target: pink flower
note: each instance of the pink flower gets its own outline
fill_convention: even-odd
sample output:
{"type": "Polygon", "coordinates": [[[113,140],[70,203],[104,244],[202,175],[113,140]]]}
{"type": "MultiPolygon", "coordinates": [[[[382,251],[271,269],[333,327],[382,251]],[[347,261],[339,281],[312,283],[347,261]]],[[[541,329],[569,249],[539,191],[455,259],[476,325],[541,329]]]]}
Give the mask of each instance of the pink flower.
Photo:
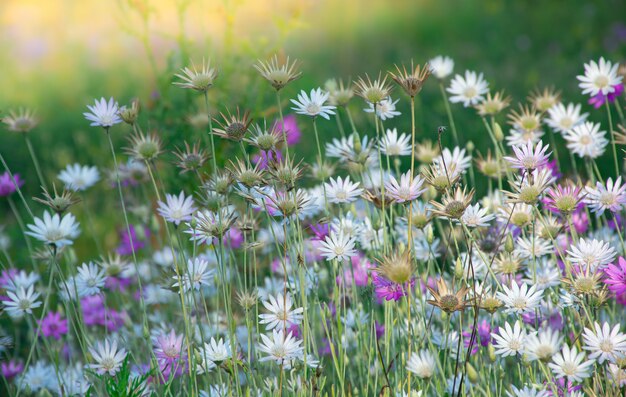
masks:
{"type": "Polygon", "coordinates": [[[609,290],[613,292],[619,296],[626,294],[626,261],[623,257],[619,257],[617,264],[610,264],[606,267],[604,271],[607,277],[605,278],[604,283],[607,284],[609,290]]]}
{"type": "Polygon", "coordinates": [[[280,132],[282,137],[282,131],[284,130],[286,134],[287,143],[290,147],[296,144],[300,141],[301,136],[301,132],[297,124],[295,116],[290,114],[283,117],[284,123],[277,119],[272,130],[280,132]]]}
{"type": "Polygon", "coordinates": [[[57,312],[49,312],[46,316],[41,322],[41,330],[42,334],[46,337],[52,337],[58,340],[62,337],[60,336],[67,334],[68,330],[68,324],[67,319],[61,318],[61,313],[57,312]]]}
{"type": "Polygon", "coordinates": [[[10,175],[8,171],[0,175],[0,197],[7,196],[12,194],[20,187],[25,183],[20,177],[18,173],[14,174],[12,179],[10,175]]]}
{"type": "Polygon", "coordinates": [[[345,283],[346,288],[350,288],[353,284],[358,287],[362,287],[368,285],[368,276],[367,269],[372,266],[368,260],[361,255],[356,255],[351,257],[350,265],[344,265],[343,274],[336,277],[337,285],[342,285],[345,283]]]}
{"type": "Polygon", "coordinates": [[[384,300],[390,301],[392,300],[397,301],[407,294],[409,288],[412,288],[414,284],[414,279],[404,284],[398,284],[391,281],[379,275],[375,272],[372,272],[372,282],[374,286],[377,300],[380,304],[384,300]]]}
{"type": "Polygon", "coordinates": [[[154,353],[159,365],[159,369],[162,373],[166,381],[173,375],[175,377],[180,376],[185,368],[187,361],[187,357],[185,349],[183,347],[183,335],[176,335],[173,329],[169,334],[164,333],[158,336],[153,339],[154,349],[154,353]]]}
{"type": "Polygon", "coordinates": [[[12,379],[14,377],[22,372],[24,368],[23,362],[19,362],[12,359],[11,361],[1,363],[1,372],[4,377],[8,380],[12,379]]]}
{"type": "Polygon", "coordinates": [[[618,98],[624,90],[624,85],[620,83],[620,84],[613,86],[614,92],[610,93],[606,96],[600,92],[596,95],[590,98],[588,101],[589,104],[594,106],[594,108],[598,109],[604,105],[607,99],[609,103],[613,103],[617,97],[618,98]]]}
{"type": "Polygon", "coordinates": [[[240,230],[233,227],[229,229],[223,237],[223,244],[227,247],[237,249],[241,247],[244,241],[244,234],[240,230]]]}

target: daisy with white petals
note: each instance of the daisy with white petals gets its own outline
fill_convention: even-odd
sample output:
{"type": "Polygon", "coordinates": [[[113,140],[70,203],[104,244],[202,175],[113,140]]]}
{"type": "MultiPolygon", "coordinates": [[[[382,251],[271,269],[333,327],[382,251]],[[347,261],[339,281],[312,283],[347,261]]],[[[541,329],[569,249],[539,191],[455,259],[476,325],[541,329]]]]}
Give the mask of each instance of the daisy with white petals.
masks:
{"type": "Polygon", "coordinates": [[[376,111],[376,115],[383,121],[401,115],[400,111],[396,111],[396,103],[400,100],[393,101],[389,96],[375,105],[368,102],[369,107],[363,110],[368,113],[373,113],[375,107],[376,111]]]}
{"type": "Polygon", "coordinates": [[[470,228],[483,227],[487,227],[492,220],[495,219],[495,214],[488,214],[488,209],[479,207],[481,205],[477,203],[467,207],[460,220],[454,221],[457,223],[461,223],[470,228]]]}
{"type": "Polygon", "coordinates": [[[43,215],[43,219],[39,218],[34,218],[34,224],[27,225],[30,230],[24,233],[35,238],[40,241],[55,246],[57,249],[67,245],[72,245],[73,241],[79,234],[79,228],[75,218],[71,213],[67,213],[62,218],[57,214],[52,215],[46,210],[43,215]]]}
{"type": "Polygon", "coordinates": [[[355,244],[356,239],[345,235],[342,233],[337,233],[331,232],[324,240],[320,242],[321,245],[319,249],[322,256],[328,261],[336,259],[340,261],[344,261],[349,259],[353,256],[356,255],[355,244]]]}
{"type": "Polygon", "coordinates": [[[553,358],[553,362],[548,364],[557,379],[565,378],[569,381],[575,381],[579,382],[590,376],[590,372],[595,360],[585,360],[585,355],[583,352],[579,353],[575,346],[571,347],[564,345],[562,351],[556,354],[553,358]]]}
{"type": "Polygon", "coordinates": [[[610,178],[606,179],[606,186],[600,182],[596,182],[596,187],[585,186],[586,196],[583,202],[588,205],[591,211],[595,212],[599,215],[603,214],[606,209],[614,213],[621,211],[626,205],[626,185],[622,185],[622,181],[621,176],[614,181],[610,178]]]}
{"type": "Polygon", "coordinates": [[[119,104],[111,97],[108,102],[104,97],[99,100],[95,100],[95,104],[93,106],[87,105],[90,112],[82,113],[88,121],[91,121],[91,126],[100,126],[107,129],[114,125],[123,122],[119,114],[119,104]]]}
{"type": "Polygon", "coordinates": [[[332,203],[347,203],[355,201],[363,192],[363,189],[359,187],[360,183],[358,182],[352,183],[349,176],[344,179],[337,177],[336,179],[330,178],[329,182],[325,184],[326,193],[328,201],[332,203]]]}
{"type": "Polygon", "coordinates": [[[581,105],[571,103],[566,106],[563,103],[559,103],[548,109],[548,116],[545,120],[546,124],[559,133],[563,134],[584,122],[589,114],[587,113],[581,113],[581,105]]]}
{"type": "Polygon", "coordinates": [[[567,250],[567,258],[571,263],[588,268],[594,271],[600,268],[600,269],[604,268],[607,264],[612,262],[616,255],[615,249],[606,242],[594,239],[593,240],[581,238],[577,245],[572,245],[570,250],[567,250]]]}
{"type": "Polygon", "coordinates": [[[495,353],[504,357],[517,355],[518,354],[522,354],[527,336],[526,332],[522,328],[519,321],[517,321],[512,328],[508,322],[504,323],[504,327],[499,327],[498,333],[491,333],[495,343],[494,346],[496,349],[495,353]]]}
{"type": "Polygon", "coordinates": [[[398,136],[398,132],[396,128],[392,129],[387,129],[386,133],[382,138],[379,144],[380,152],[388,156],[407,156],[411,154],[410,136],[404,133],[403,133],[398,136]]]}
{"type": "Polygon", "coordinates": [[[616,324],[612,329],[606,321],[601,327],[596,321],[593,329],[585,328],[583,336],[585,342],[584,349],[590,352],[589,359],[596,359],[601,364],[606,361],[615,362],[616,359],[626,357],[626,334],[620,332],[620,325],[616,324]]]}
{"type": "Polygon", "coordinates": [[[96,167],[82,166],[76,163],[75,164],[69,165],[62,171],[58,174],[58,179],[62,181],[67,189],[74,191],[84,191],[99,181],[100,175],[96,167]]]}
{"type": "Polygon", "coordinates": [[[420,351],[412,354],[407,362],[406,369],[416,375],[420,378],[425,379],[431,378],[434,374],[436,370],[437,366],[436,359],[429,351],[425,350],[420,351]]]}
{"type": "Polygon", "coordinates": [[[194,205],[194,201],[192,196],[186,196],[182,190],[178,196],[166,194],[166,202],[158,202],[159,207],[156,211],[167,221],[173,223],[177,226],[184,221],[191,221],[192,215],[197,209],[194,205]]]}
{"type": "Polygon", "coordinates": [[[6,291],[8,300],[3,301],[4,309],[12,318],[19,318],[26,314],[32,314],[32,310],[41,306],[41,302],[37,301],[40,295],[39,293],[34,290],[34,286],[32,284],[29,288],[20,287],[14,291],[6,291]]]}
{"type": "Polygon", "coordinates": [[[122,348],[118,349],[117,341],[114,340],[111,344],[107,339],[103,342],[105,343],[99,342],[94,347],[90,347],[89,350],[95,362],[94,364],[89,364],[88,367],[95,370],[100,375],[108,374],[114,376],[120,369],[127,354],[126,350],[122,348]]]}
{"type": "Polygon", "coordinates": [[[262,302],[264,306],[270,313],[258,315],[260,319],[259,324],[266,324],[266,330],[270,330],[274,329],[283,330],[289,328],[291,325],[298,324],[302,321],[304,309],[300,307],[292,309],[293,302],[288,293],[286,296],[279,294],[275,297],[270,295],[267,300],[262,302]]]}
{"type": "Polygon", "coordinates": [[[274,361],[278,364],[295,359],[301,359],[303,356],[303,351],[302,340],[297,340],[291,332],[285,336],[283,329],[282,331],[273,330],[271,336],[261,335],[262,342],[258,346],[259,351],[266,354],[266,356],[260,358],[259,361],[274,361]]]}
{"type": "Polygon", "coordinates": [[[541,301],[543,294],[543,290],[537,290],[535,285],[529,287],[525,282],[519,287],[516,281],[512,281],[510,289],[506,285],[502,285],[503,292],[497,292],[497,297],[503,302],[506,307],[505,312],[521,314],[532,311],[541,301]]]}
{"type": "Polygon", "coordinates": [[[291,99],[291,102],[296,106],[292,108],[296,113],[314,117],[319,116],[329,120],[331,115],[335,115],[335,106],[325,104],[329,97],[329,93],[324,91],[320,88],[310,90],[310,97],[303,89],[298,96],[298,100],[291,99]]]}
{"type": "Polygon", "coordinates": [[[482,73],[478,74],[473,71],[465,71],[464,77],[457,74],[452,80],[450,86],[447,90],[451,95],[449,99],[451,103],[463,103],[464,107],[472,106],[477,104],[482,100],[484,95],[489,91],[488,84],[484,79],[482,73]]]}
{"type": "Polygon", "coordinates": [[[589,158],[594,159],[602,155],[605,151],[608,141],[605,137],[607,131],[600,131],[600,123],[584,122],[577,126],[576,126],[564,133],[564,137],[567,142],[567,148],[582,158],[588,157],[589,158]]]}
{"type": "Polygon", "coordinates": [[[397,203],[401,203],[413,201],[429,188],[423,188],[424,180],[418,175],[411,180],[410,170],[401,175],[399,183],[394,176],[390,175],[385,183],[386,194],[390,197],[397,203]]]}
{"type": "Polygon", "coordinates": [[[583,90],[582,93],[594,96],[600,93],[606,95],[615,91],[614,86],[618,85],[622,80],[622,76],[619,76],[617,72],[619,66],[619,62],[614,64],[601,57],[598,62],[592,60],[584,65],[584,75],[577,76],[577,78],[580,82],[579,87],[583,90]]]}
{"type": "Polygon", "coordinates": [[[447,78],[453,71],[454,67],[454,63],[453,59],[447,56],[440,56],[433,57],[428,63],[433,76],[441,80],[447,78]]]}

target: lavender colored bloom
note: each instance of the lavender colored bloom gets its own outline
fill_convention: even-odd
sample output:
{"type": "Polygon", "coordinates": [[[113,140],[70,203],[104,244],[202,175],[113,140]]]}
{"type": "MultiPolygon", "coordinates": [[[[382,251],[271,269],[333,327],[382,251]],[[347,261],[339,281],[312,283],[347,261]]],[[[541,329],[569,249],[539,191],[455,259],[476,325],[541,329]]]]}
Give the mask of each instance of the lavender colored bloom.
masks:
{"type": "Polygon", "coordinates": [[[60,312],[54,312],[50,311],[44,318],[41,322],[41,331],[44,337],[52,337],[58,340],[64,335],[68,333],[68,323],[67,319],[62,318],[60,312]]]}
{"type": "Polygon", "coordinates": [[[282,131],[286,132],[287,143],[290,147],[296,144],[300,141],[301,136],[301,132],[297,124],[295,115],[290,114],[283,117],[284,123],[278,120],[274,123],[273,130],[278,132],[282,135],[282,131]]]}
{"type": "Polygon", "coordinates": [[[111,309],[105,308],[104,299],[101,295],[94,295],[81,298],[81,306],[83,313],[83,317],[84,321],[87,326],[104,326],[108,331],[112,332],[121,328],[124,323],[126,316],[125,312],[121,312],[111,309]]]}
{"type": "Polygon", "coordinates": [[[605,105],[607,98],[609,103],[613,103],[624,91],[624,85],[620,83],[614,86],[614,92],[605,95],[600,92],[596,95],[592,97],[588,100],[588,103],[598,109],[605,105]]]}
{"type": "Polygon", "coordinates": [[[604,270],[605,275],[606,273],[606,278],[604,279],[604,283],[607,284],[609,290],[613,292],[619,296],[626,294],[626,259],[620,256],[616,264],[609,264],[604,270]]]}
{"type": "Polygon", "coordinates": [[[0,175],[0,197],[8,196],[14,193],[19,187],[23,186],[24,182],[17,173],[13,175],[12,179],[8,171],[0,175]]]}
{"type": "Polygon", "coordinates": [[[390,301],[392,300],[397,301],[399,300],[408,293],[408,289],[413,287],[415,281],[414,279],[404,284],[395,283],[379,275],[375,271],[372,274],[372,282],[374,286],[377,299],[379,303],[385,300],[390,301]]]}
{"type": "Polygon", "coordinates": [[[345,284],[349,289],[353,284],[358,287],[362,287],[368,285],[368,276],[367,269],[372,266],[368,260],[361,255],[356,255],[351,257],[350,265],[344,263],[343,273],[335,278],[338,286],[345,284]]]}
{"type": "Polygon", "coordinates": [[[282,152],[273,150],[264,151],[266,150],[260,150],[259,153],[253,156],[252,160],[254,164],[259,164],[259,169],[267,169],[270,162],[278,162],[283,159],[282,152]]]}
{"type": "Polygon", "coordinates": [[[3,362],[0,364],[2,376],[9,380],[20,374],[24,369],[23,363],[12,359],[7,362],[3,362]]]}
{"type": "Polygon", "coordinates": [[[18,270],[14,268],[4,269],[0,274],[0,287],[5,288],[9,286],[13,285],[13,281],[15,277],[18,273],[18,270]]]}
{"type": "MultiPolygon", "coordinates": [[[[488,346],[491,341],[491,326],[487,320],[484,320],[476,325],[476,331],[472,345],[471,356],[477,353],[480,346],[484,347],[488,346]]],[[[465,349],[469,348],[472,336],[472,328],[462,332],[465,349]]]]}
{"type": "Polygon", "coordinates": [[[186,366],[187,361],[187,357],[183,342],[183,334],[177,336],[173,329],[169,334],[164,333],[154,338],[154,353],[159,365],[159,369],[167,382],[172,376],[177,377],[181,375],[186,366]]]}
{"type": "Polygon", "coordinates": [[[377,339],[383,338],[381,337],[384,336],[385,331],[385,327],[384,324],[382,324],[375,320],[375,331],[377,339]]]}
{"type": "Polygon", "coordinates": [[[134,249],[135,252],[145,247],[146,241],[150,234],[147,228],[143,227],[143,238],[139,238],[135,226],[129,224],[130,233],[124,228],[120,233],[121,240],[116,252],[121,255],[132,255],[134,249]],[[131,245],[131,239],[132,241],[132,248],[131,245]]]}
{"type": "Polygon", "coordinates": [[[552,379],[552,383],[556,384],[557,394],[555,395],[553,392],[551,387],[547,387],[547,395],[551,396],[555,396],[561,397],[570,396],[572,392],[578,391],[578,390],[582,389],[583,385],[576,385],[576,387],[572,381],[566,381],[565,378],[561,378],[557,379],[552,379]]]}
{"type": "Polygon", "coordinates": [[[222,238],[224,246],[234,249],[242,248],[241,247],[244,241],[244,235],[241,230],[237,229],[238,228],[231,227],[222,238]]]}
{"type": "Polygon", "coordinates": [[[310,229],[313,231],[314,235],[313,240],[323,241],[330,233],[330,225],[327,223],[320,223],[318,224],[314,224],[310,225],[310,229]]]}

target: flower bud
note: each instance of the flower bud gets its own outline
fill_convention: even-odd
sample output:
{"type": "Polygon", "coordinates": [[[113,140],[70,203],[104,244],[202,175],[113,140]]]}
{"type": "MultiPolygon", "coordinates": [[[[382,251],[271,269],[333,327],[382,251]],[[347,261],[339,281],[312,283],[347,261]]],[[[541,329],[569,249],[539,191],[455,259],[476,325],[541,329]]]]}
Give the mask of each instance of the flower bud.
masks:
{"type": "Polygon", "coordinates": [[[490,343],[489,342],[488,349],[488,355],[489,359],[493,364],[496,360],[495,349],[493,345],[490,343]]]}
{"type": "Polygon", "coordinates": [[[495,139],[499,142],[503,141],[504,139],[504,135],[502,129],[498,123],[496,122],[494,125],[493,131],[495,139]]]}
{"type": "Polygon", "coordinates": [[[468,362],[466,365],[466,370],[467,376],[470,382],[474,384],[478,382],[479,378],[479,376],[477,372],[473,366],[468,362]]]}

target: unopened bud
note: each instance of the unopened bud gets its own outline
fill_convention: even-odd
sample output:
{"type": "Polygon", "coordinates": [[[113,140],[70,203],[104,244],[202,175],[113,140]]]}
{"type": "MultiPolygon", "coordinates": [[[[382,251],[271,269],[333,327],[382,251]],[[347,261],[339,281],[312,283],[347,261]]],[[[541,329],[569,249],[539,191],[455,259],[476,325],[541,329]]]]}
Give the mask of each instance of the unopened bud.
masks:
{"type": "Polygon", "coordinates": [[[457,258],[455,264],[455,276],[460,279],[463,277],[464,273],[464,268],[462,262],[460,258],[457,258]]]}
{"type": "Polygon", "coordinates": [[[505,241],[505,248],[506,252],[510,253],[514,251],[514,243],[511,234],[508,234],[505,241]]]}
{"type": "Polygon", "coordinates": [[[477,372],[473,366],[468,362],[466,365],[466,370],[467,376],[471,383],[477,383],[479,379],[479,376],[477,372]]]}
{"type": "Polygon", "coordinates": [[[503,141],[504,139],[504,135],[502,129],[498,123],[494,123],[494,126],[493,131],[495,139],[499,142],[503,141]]]}
{"type": "Polygon", "coordinates": [[[472,152],[474,151],[475,147],[474,143],[472,141],[468,141],[466,145],[466,147],[467,151],[471,153],[472,152]]]}
{"type": "Polygon", "coordinates": [[[493,364],[496,360],[495,349],[493,345],[490,343],[489,342],[488,349],[488,355],[489,359],[493,364]]]}

